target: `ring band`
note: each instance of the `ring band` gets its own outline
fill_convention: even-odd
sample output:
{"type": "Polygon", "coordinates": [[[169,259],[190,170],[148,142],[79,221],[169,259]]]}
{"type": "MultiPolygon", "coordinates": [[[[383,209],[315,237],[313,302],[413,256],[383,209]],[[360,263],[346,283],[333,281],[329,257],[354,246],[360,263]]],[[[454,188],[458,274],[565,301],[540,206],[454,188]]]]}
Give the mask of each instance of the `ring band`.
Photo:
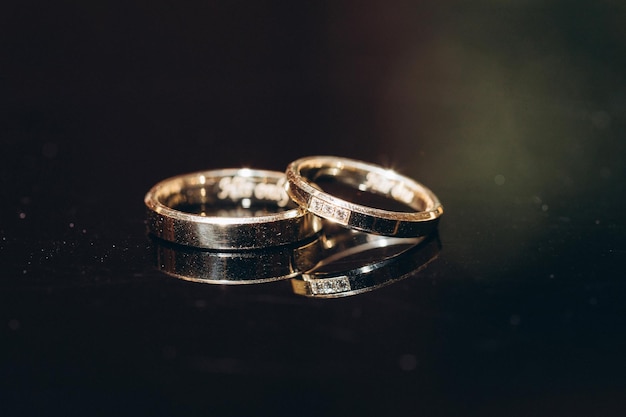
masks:
{"type": "Polygon", "coordinates": [[[258,284],[293,278],[310,269],[318,262],[324,251],[322,238],[318,237],[291,245],[284,245],[263,250],[230,251],[226,252],[196,248],[178,245],[159,239],[152,239],[155,257],[154,259],[157,269],[171,276],[188,281],[211,284],[258,284]]]}
{"type": "Polygon", "coordinates": [[[148,209],[147,227],[150,232],[160,238],[174,243],[196,247],[223,250],[233,250],[252,249],[283,245],[301,241],[318,233],[321,229],[321,222],[313,215],[300,207],[296,207],[290,200],[285,190],[285,175],[278,171],[242,169],[227,169],[198,172],[177,176],[158,182],[146,195],[144,201],[148,209]],[[198,214],[178,209],[185,207],[203,208],[198,214]],[[260,206],[271,208],[271,212],[264,210],[251,216],[251,211],[260,206]],[[233,211],[245,211],[246,216],[240,216],[232,215],[233,211]],[[227,215],[221,215],[220,208],[227,215]]]}
{"type": "Polygon", "coordinates": [[[288,195],[300,206],[321,217],[351,228],[365,232],[394,237],[412,237],[428,235],[435,230],[439,218],[443,213],[443,207],[433,192],[418,182],[385,168],[376,165],[350,159],[327,156],[316,156],[299,159],[288,165],[286,172],[288,183],[288,195]],[[363,191],[384,196],[411,208],[410,212],[384,210],[353,203],[334,196],[321,190],[314,181],[325,176],[330,177],[359,191],[363,191]]]}
{"type": "MultiPolygon", "coordinates": [[[[339,272],[318,272],[314,269],[290,280],[295,294],[316,298],[336,298],[354,295],[374,290],[417,274],[438,257],[442,245],[437,235],[419,238],[418,243],[414,243],[408,248],[395,255],[378,261],[367,263],[359,267],[339,272]]],[[[379,238],[379,240],[373,240],[354,247],[354,251],[366,251],[388,245],[408,245],[407,239],[385,238],[379,238]]],[[[331,259],[326,259],[329,263],[339,260],[351,251],[339,253],[331,259]]]]}

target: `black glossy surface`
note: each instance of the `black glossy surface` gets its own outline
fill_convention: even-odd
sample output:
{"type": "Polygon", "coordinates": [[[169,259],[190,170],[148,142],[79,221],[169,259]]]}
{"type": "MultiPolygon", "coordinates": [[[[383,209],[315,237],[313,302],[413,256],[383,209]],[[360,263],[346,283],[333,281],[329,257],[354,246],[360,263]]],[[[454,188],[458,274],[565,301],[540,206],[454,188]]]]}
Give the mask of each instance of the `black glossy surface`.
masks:
{"type": "Polygon", "coordinates": [[[420,7],[408,2],[385,6],[346,1],[279,4],[232,2],[169,5],[161,2],[22,2],[0,12],[1,163],[0,174],[0,394],[2,415],[413,415],[616,416],[626,413],[625,307],[624,136],[626,119],[624,7],[609,0],[600,2],[525,2],[485,1],[420,7]],[[442,247],[439,257],[416,277],[367,294],[336,300],[311,300],[293,295],[287,282],[234,288],[178,281],[154,270],[144,229],[143,195],[154,183],[169,176],[194,170],[244,166],[281,170],[293,159],[310,154],[334,154],[392,166],[435,190],[446,209],[439,228],[442,247]]]}

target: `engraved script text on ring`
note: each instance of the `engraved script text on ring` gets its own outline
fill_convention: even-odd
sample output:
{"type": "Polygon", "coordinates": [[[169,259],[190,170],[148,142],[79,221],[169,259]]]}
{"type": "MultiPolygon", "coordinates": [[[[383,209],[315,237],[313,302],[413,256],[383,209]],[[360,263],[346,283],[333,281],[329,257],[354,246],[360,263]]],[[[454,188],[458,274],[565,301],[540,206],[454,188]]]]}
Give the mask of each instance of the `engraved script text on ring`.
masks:
{"type": "Polygon", "coordinates": [[[256,199],[274,201],[279,207],[283,207],[287,205],[289,201],[289,197],[286,191],[285,186],[286,180],[281,178],[275,183],[257,183],[245,177],[233,176],[235,177],[224,177],[220,179],[218,186],[220,190],[216,197],[223,200],[228,198],[234,201],[238,201],[247,198],[255,197],[256,199]]]}
{"type": "Polygon", "coordinates": [[[374,172],[369,172],[366,177],[365,186],[373,190],[373,191],[389,195],[390,194],[393,198],[406,204],[410,204],[414,198],[414,192],[409,189],[401,182],[391,179],[386,178],[383,176],[374,172]]]}

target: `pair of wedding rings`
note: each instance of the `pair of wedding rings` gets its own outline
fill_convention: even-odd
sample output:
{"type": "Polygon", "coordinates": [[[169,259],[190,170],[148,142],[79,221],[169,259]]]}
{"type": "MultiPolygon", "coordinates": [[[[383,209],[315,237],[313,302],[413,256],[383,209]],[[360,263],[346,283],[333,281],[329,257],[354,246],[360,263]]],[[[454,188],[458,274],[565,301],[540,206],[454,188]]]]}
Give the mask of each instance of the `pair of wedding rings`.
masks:
{"type": "MultiPolygon", "coordinates": [[[[332,222],[344,228],[359,231],[363,241],[386,242],[376,236],[383,236],[389,239],[422,239],[434,232],[443,209],[436,195],[423,185],[405,176],[376,165],[350,159],[328,156],[316,156],[299,159],[289,164],[285,173],[247,168],[214,170],[192,173],[169,178],[156,184],[145,196],[145,203],[148,208],[147,226],[150,233],[165,241],[195,249],[215,251],[221,255],[212,257],[225,262],[244,259],[255,263],[250,273],[255,274],[254,268],[269,254],[306,254],[299,257],[305,264],[290,268],[277,278],[293,277],[329,255],[331,247],[341,247],[330,239],[319,244],[324,223],[332,222]],[[355,197],[368,197],[396,205],[393,209],[379,208],[377,204],[359,204],[343,198],[343,194],[327,192],[325,183],[355,197]],[[263,256],[256,256],[251,251],[264,249],[263,256]]],[[[228,283],[259,282],[252,277],[248,280],[233,281],[228,283]]]]}

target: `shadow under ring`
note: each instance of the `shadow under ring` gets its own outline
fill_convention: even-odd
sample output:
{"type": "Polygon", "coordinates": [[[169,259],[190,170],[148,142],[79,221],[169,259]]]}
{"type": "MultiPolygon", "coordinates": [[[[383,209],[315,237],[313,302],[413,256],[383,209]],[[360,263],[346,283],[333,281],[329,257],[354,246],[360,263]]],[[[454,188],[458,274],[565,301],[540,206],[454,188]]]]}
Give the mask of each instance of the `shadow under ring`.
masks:
{"type": "Polygon", "coordinates": [[[297,277],[314,266],[323,255],[324,251],[323,239],[318,236],[295,244],[278,246],[266,249],[239,251],[222,251],[210,250],[178,245],[156,238],[152,239],[154,251],[154,262],[157,269],[173,277],[189,281],[211,284],[224,284],[228,285],[265,283],[297,277]]]}
{"type": "Polygon", "coordinates": [[[381,238],[357,243],[348,249],[340,250],[318,263],[316,267],[290,280],[295,294],[316,298],[337,298],[355,295],[377,289],[415,275],[438,257],[441,249],[441,243],[437,233],[426,237],[409,239],[405,238],[381,238]],[[379,259],[375,258],[371,261],[355,267],[336,271],[319,271],[319,266],[330,264],[356,253],[369,251],[389,246],[396,246],[404,248],[393,255],[379,259]]]}

